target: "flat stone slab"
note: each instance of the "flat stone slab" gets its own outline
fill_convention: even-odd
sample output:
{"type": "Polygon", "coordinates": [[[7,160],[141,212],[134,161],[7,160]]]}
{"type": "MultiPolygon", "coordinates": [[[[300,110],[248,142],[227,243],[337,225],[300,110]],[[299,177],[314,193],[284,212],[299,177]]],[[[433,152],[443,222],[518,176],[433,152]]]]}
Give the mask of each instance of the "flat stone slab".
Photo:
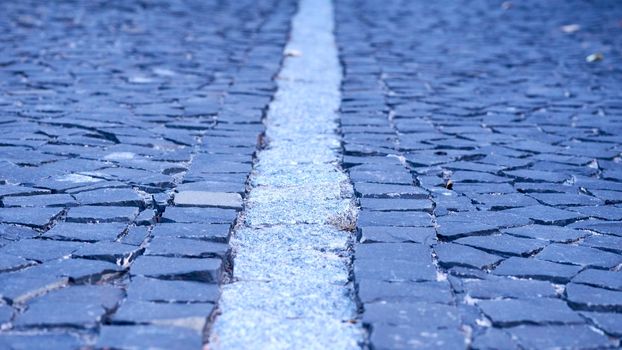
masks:
{"type": "Polygon", "coordinates": [[[242,209],[243,201],[239,193],[218,192],[198,191],[189,191],[181,191],[175,195],[174,202],[176,206],[207,207],[233,208],[238,209],[242,209]]]}

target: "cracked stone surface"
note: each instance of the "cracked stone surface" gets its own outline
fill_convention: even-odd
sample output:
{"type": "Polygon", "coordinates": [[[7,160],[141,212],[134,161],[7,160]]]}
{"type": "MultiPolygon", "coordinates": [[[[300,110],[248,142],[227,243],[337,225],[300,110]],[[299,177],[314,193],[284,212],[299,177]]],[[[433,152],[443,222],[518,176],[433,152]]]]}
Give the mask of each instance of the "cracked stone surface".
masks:
{"type": "Polygon", "coordinates": [[[497,349],[566,349],[617,348],[620,343],[620,248],[621,145],[620,62],[622,7],[611,2],[459,1],[452,2],[336,0],[337,38],[345,74],[342,89],[341,120],[345,153],[344,159],[361,204],[354,267],[358,294],[363,306],[362,318],[369,333],[367,346],[376,349],[446,348],[497,349]],[[445,307],[442,317],[413,318],[414,312],[433,312],[445,307]],[[405,242],[422,247],[399,255],[405,242]],[[605,59],[591,62],[586,56],[600,51],[605,59]],[[431,201],[431,205],[417,207],[412,198],[431,201]],[[386,203],[370,203],[367,198],[386,198],[386,203]],[[431,215],[429,221],[421,219],[422,214],[431,215]]]}
{"type": "Polygon", "coordinates": [[[277,86],[272,78],[278,71],[296,2],[288,0],[270,0],[234,2],[159,0],[147,3],[112,3],[104,1],[42,3],[35,1],[0,4],[0,127],[4,133],[0,146],[0,349],[65,349],[90,348],[141,349],[198,349],[206,339],[204,329],[220,294],[218,286],[228,273],[229,232],[240,208],[259,135],[264,131],[261,119],[277,86]]]}
{"type": "MultiPolygon", "coordinates": [[[[313,348],[319,332],[301,331],[310,325],[323,329],[322,348],[414,349],[603,349],[620,347],[622,338],[622,53],[622,7],[617,1],[468,1],[332,0],[332,4],[319,0],[158,0],[139,2],[22,0],[0,2],[0,316],[0,349],[199,349],[209,342],[217,314],[238,326],[233,334],[260,339],[266,328],[275,335],[272,348],[313,348]],[[332,41],[309,49],[291,30],[295,11],[309,6],[322,15],[295,17],[309,26],[308,35],[332,41]],[[314,322],[289,318],[315,311],[314,322]],[[316,88],[316,83],[329,81],[330,90],[316,88]],[[264,308],[276,317],[250,311],[264,308]],[[237,293],[221,298],[221,288],[237,293]],[[290,283],[279,290],[274,280],[290,283]],[[226,316],[234,303],[237,316],[226,316]]],[[[241,344],[222,343],[222,348],[242,348],[241,344]]]]}

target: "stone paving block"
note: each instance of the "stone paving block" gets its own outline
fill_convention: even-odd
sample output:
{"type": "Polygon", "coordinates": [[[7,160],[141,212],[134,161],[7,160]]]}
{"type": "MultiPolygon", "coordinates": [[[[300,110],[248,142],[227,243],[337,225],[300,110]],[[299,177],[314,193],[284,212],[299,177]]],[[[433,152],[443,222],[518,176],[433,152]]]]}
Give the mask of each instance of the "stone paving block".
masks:
{"type": "Polygon", "coordinates": [[[490,350],[503,348],[504,349],[519,349],[518,345],[514,339],[512,339],[511,335],[504,331],[497,328],[488,328],[484,333],[475,335],[473,341],[471,345],[473,349],[484,350],[490,350]]]}
{"type": "Polygon", "coordinates": [[[94,260],[99,260],[106,261],[120,265],[123,265],[132,259],[140,253],[142,249],[133,245],[130,245],[117,242],[98,242],[91,244],[85,245],[72,253],[72,257],[94,260]]]}
{"type": "Polygon", "coordinates": [[[127,224],[117,223],[88,223],[84,224],[80,223],[60,222],[42,235],[46,237],[53,239],[75,241],[93,242],[102,241],[114,241],[122,234],[127,227],[127,224]]]}
{"type": "Polygon", "coordinates": [[[622,335],[622,314],[618,313],[611,313],[589,312],[581,312],[582,315],[588,318],[592,322],[599,328],[603,330],[608,334],[618,337],[622,335]]]}
{"type": "Polygon", "coordinates": [[[574,245],[552,244],[543,249],[541,252],[536,255],[537,258],[554,262],[596,267],[607,268],[611,268],[621,263],[622,263],[622,256],[612,253],[599,250],[592,248],[574,245]]]}
{"type": "Polygon", "coordinates": [[[434,246],[434,250],[438,258],[439,264],[444,267],[460,266],[471,267],[482,269],[491,267],[502,260],[502,257],[484,252],[484,251],[466,246],[450,243],[442,243],[434,246]]]}
{"type": "Polygon", "coordinates": [[[83,223],[108,223],[115,222],[128,223],[134,220],[139,213],[139,209],[134,207],[97,206],[85,206],[79,207],[71,208],[67,214],[66,221],[68,222],[83,223]]]}
{"type": "Polygon", "coordinates": [[[166,303],[158,302],[126,300],[112,317],[112,322],[136,324],[154,324],[171,323],[175,322],[182,323],[197,330],[201,330],[205,325],[207,318],[211,313],[214,307],[213,303],[166,303]]]}
{"type": "Polygon", "coordinates": [[[530,225],[526,226],[511,228],[507,228],[500,230],[503,232],[522,237],[527,237],[556,242],[569,242],[574,241],[589,235],[589,232],[565,227],[546,225],[530,225]]]}
{"type": "Polygon", "coordinates": [[[509,235],[489,235],[485,236],[475,236],[460,238],[453,242],[473,247],[495,254],[503,254],[519,256],[527,256],[543,248],[547,245],[545,242],[539,240],[514,237],[509,235]]]}
{"type": "Polygon", "coordinates": [[[22,258],[22,257],[10,254],[0,253],[0,272],[4,272],[21,269],[21,268],[36,264],[36,262],[22,258]]]}
{"type": "Polygon", "coordinates": [[[459,314],[454,306],[438,304],[430,304],[422,302],[405,303],[403,302],[393,302],[391,303],[374,303],[365,305],[365,312],[363,315],[363,322],[375,325],[380,324],[395,326],[403,324],[408,326],[417,331],[435,331],[439,329],[454,328],[459,327],[459,314]]]}
{"type": "Polygon", "coordinates": [[[167,280],[182,280],[204,282],[212,283],[220,281],[222,269],[222,259],[212,258],[204,258],[200,259],[150,256],[141,256],[132,264],[130,272],[133,275],[157,278],[167,280]]]}
{"type": "Polygon", "coordinates": [[[398,327],[382,324],[374,326],[370,336],[370,340],[374,345],[374,349],[382,350],[397,349],[411,349],[415,346],[420,349],[451,348],[459,349],[465,347],[466,341],[463,333],[455,329],[445,329],[433,331],[423,331],[407,326],[398,327]]]}
{"type": "Polygon", "coordinates": [[[0,223],[17,224],[34,227],[35,228],[42,228],[50,224],[50,222],[62,212],[62,208],[38,208],[34,210],[31,208],[0,208],[0,223]]]}
{"type": "Polygon", "coordinates": [[[388,199],[366,198],[362,198],[360,201],[361,208],[376,211],[422,211],[431,212],[432,208],[432,202],[428,200],[404,199],[388,199]]]}
{"type": "Polygon", "coordinates": [[[150,228],[147,226],[131,226],[127,228],[127,233],[120,238],[120,242],[124,243],[138,246],[142,244],[149,235],[150,228]]]}
{"type": "Polygon", "coordinates": [[[511,328],[508,330],[521,346],[525,348],[541,349],[542,348],[606,348],[616,346],[616,341],[611,341],[607,336],[600,333],[586,325],[554,325],[540,326],[523,325],[511,328]]]}
{"type": "Polygon", "coordinates": [[[399,226],[420,227],[431,226],[432,223],[430,214],[419,212],[411,212],[405,213],[397,211],[376,212],[363,209],[359,214],[358,223],[359,227],[370,226],[399,226]]]}
{"type": "Polygon", "coordinates": [[[144,200],[137,192],[131,189],[123,188],[105,188],[95,190],[82,192],[74,194],[74,196],[80,204],[84,205],[105,206],[123,206],[144,207],[144,200]]]}
{"type": "Polygon", "coordinates": [[[232,209],[210,208],[175,207],[167,208],[162,217],[162,222],[191,223],[220,224],[231,224],[237,216],[236,211],[232,209]]]}
{"type": "Polygon", "coordinates": [[[578,220],[585,217],[578,213],[541,205],[536,205],[534,206],[530,206],[505,210],[504,212],[510,213],[531,219],[537,224],[558,225],[564,225],[578,220]]]}
{"type": "Polygon", "coordinates": [[[22,333],[12,332],[0,334],[0,348],[20,350],[36,350],[59,349],[69,349],[78,348],[81,343],[77,337],[68,333],[54,332],[44,332],[32,334],[30,333],[22,333]]]}
{"type": "Polygon", "coordinates": [[[225,259],[229,249],[228,244],[191,239],[158,236],[154,237],[146,248],[145,255],[151,255],[175,257],[213,258],[225,259]]]}
{"type": "Polygon", "coordinates": [[[105,286],[74,286],[61,289],[57,291],[53,291],[43,296],[36,298],[29,303],[26,311],[15,318],[14,325],[19,328],[25,328],[47,326],[59,326],[83,328],[84,327],[90,328],[95,327],[97,323],[107,310],[115,308],[117,303],[121,301],[123,294],[121,290],[116,288],[105,286]]]}
{"type": "Polygon", "coordinates": [[[22,197],[14,196],[3,198],[2,201],[5,207],[72,207],[77,205],[76,200],[71,196],[67,194],[47,194],[43,195],[25,196],[22,197]]]}
{"type": "Polygon", "coordinates": [[[135,276],[131,280],[127,293],[127,300],[139,301],[168,302],[208,302],[215,303],[220,294],[219,287],[216,285],[187,281],[171,281],[135,276]]]}
{"type": "Polygon", "coordinates": [[[543,298],[547,297],[552,298],[557,296],[556,290],[550,282],[527,279],[522,280],[507,278],[490,278],[486,280],[467,280],[463,282],[463,286],[464,290],[470,297],[478,299],[518,298],[522,299],[527,298],[543,298]]]}
{"type": "Polygon", "coordinates": [[[436,237],[436,233],[434,229],[430,227],[397,227],[375,226],[367,226],[359,228],[361,232],[360,237],[360,243],[377,243],[381,242],[388,243],[404,243],[408,242],[417,243],[427,243],[435,241],[436,237]]]}
{"type": "Polygon", "coordinates": [[[357,260],[354,265],[354,272],[356,276],[362,280],[366,280],[401,281],[432,281],[436,280],[436,270],[432,263],[431,257],[426,261],[398,260],[392,260],[386,259],[381,265],[373,259],[369,259],[357,260]]]}
{"type": "Polygon", "coordinates": [[[199,331],[186,328],[174,326],[152,325],[105,325],[100,331],[100,335],[97,341],[97,347],[106,348],[133,349],[149,348],[154,350],[159,349],[163,350],[168,349],[185,349],[200,348],[202,343],[202,337],[199,331]]]}
{"type": "Polygon", "coordinates": [[[26,239],[8,244],[1,248],[0,251],[2,253],[33,260],[42,261],[47,261],[67,256],[79,249],[85,243],[62,241],[58,241],[38,239],[26,239]]]}
{"type": "Polygon", "coordinates": [[[239,193],[216,192],[198,191],[192,191],[188,190],[186,191],[182,191],[176,194],[174,200],[176,206],[203,207],[233,208],[237,209],[241,209],[243,203],[242,198],[239,193]]]}
{"type": "Polygon", "coordinates": [[[551,262],[532,258],[526,258],[510,257],[502,262],[494,269],[493,273],[497,275],[512,276],[522,278],[531,278],[541,280],[548,280],[557,283],[564,283],[568,281],[582,270],[581,266],[576,266],[551,262]]]}
{"type": "Polygon", "coordinates": [[[569,283],[566,287],[566,294],[568,303],[577,309],[591,311],[602,311],[609,312],[613,311],[620,312],[622,309],[622,292],[593,287],[581,284],[569,283]]]}
{"type": "Polygon", "coordinates": [[[367,198],[427,198],[427,192],[417,187],[406,185],[385,184],[379,183],[356,182],[354,185],[355,191],[360,197],[367,198]]]}
{"type": "Polygon", "coordinates": [[[515,326],[520,324],[529,323],[541,324],[550,323],[564,323],[568,324],[575,323],[584,323],[583,319],[576,312],[569,308],[565,302],[559,299],[545,298],[522,300],[518,299],[494,300],[486,300],[478,301],[477,304],[482,310],[491,320],[494,325],[505,327],[515,326]]]}
{"type": "Polygon", "coordinates": [[[179,223],[165,223],[157,225],[153,230],[152,233],[154,237],[169,237],[188,238],[212,241],[217,242],[228,242],[230,234],[230,230],[231,224],[201,224],[179,223]]]}
{"type": "Polygon", "coordinates": [[[361,301],[366,304],[369,303],[390,301],[393,302],[413,302],[425,300],[427,302],[450,304],[453,300],[448,283],[436,282],[422,282],[418,283],[396,282],[389,282],[377,280],[369,280],[365,279],[358,282],[358,295],[361,301]]]}
{"type": "Polygon", "coordinates": [[[622,290],[622,271],[611,271],[596,269],[587,269],[582,271],[572,279],[572,283],[580,283],[599,287],[609,289],[622,290]]]}

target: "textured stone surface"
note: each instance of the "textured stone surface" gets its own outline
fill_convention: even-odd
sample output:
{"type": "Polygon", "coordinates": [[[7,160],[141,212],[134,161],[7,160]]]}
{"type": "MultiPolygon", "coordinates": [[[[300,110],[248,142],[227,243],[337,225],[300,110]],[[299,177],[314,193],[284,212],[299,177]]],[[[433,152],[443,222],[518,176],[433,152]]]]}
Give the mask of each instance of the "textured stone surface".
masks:
{"type": "Polygon", "coordinates": [[[53,3],[30,1],[0,4],[0,127],[4,133],[0,147],[0,300],[0,349],[76,349],[80,348],[157,349],[199,349],[207,336],[204,327],[220,294],[219,285],[230,272],[228,240],[230,228],[234,225],[263,126],[261,119],[277,87],[273,77],[278,73],[296,1],[265,0],[229,3],[157,0],[148,4],[97,1],[53,3]],[[187,191],[210,194],[188,208],[176,207],[187,191]]]}
{"type": "Polygon", "coordinates": [[[344,166],[348,169],[362,207],[358,223],[358,242],[355,246],[354,275],[362,305],[362,318],[370,330],[367,346],[374,349],[447,348],[499,349],[604,348],[619,346],[619,330],[617,326],[620,258],[622,173],[620,165],[620,72],[614,68],[620,65],[621,29],[617,24],[622,8],[610,2],[587,3],[573,0],[560,3],[531,1],[511,2],[465,1],[445,2],[336,0],[337,40],[344,69],[340,115],[343,136],[344,166]],[[440,331],[420,331],[421,323],[435,324],[435,317],[407,317],[411,312],[404,305],[417,296],[421,310],[437,310],[439,303],[453,305],[460,316],[455,325],[440,331]],[[433,247],[429,257],[400,249],[406,241],[433,247]],[[395,249],[367,248],[380,243],[393,243],[395,249]],[[359,249],[366,258],[359,259],[359,249]]]}

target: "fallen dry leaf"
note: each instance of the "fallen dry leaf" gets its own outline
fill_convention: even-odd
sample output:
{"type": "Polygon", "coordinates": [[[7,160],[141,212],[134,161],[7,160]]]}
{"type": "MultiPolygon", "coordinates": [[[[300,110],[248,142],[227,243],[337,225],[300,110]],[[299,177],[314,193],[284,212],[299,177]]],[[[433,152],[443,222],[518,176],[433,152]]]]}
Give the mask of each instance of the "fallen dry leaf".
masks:
{"type": "Polygon", "coordinates": [[[445,188],[451,190],[453,187],[453,182],[452,180],[448,180],[446,183],[445,188]]]}
{"type": "Polygon", "coordinates": [[[594,53],[586,57],[586,61],[590,63],[600,61],[604,59],[604,55],[602,53],[598,52],[596,53],[594,53]]]}
{"type": "Polygon", "coordinates": [[[285,56],[293,57],[297,57],[302,56],[302,52],[298,50],[295,49],[285,50],[285,56]]]}
{"type": "Polygon", "coordinates": [[[574,33],[580,30],[580,25],[576,24],[569,24],[567,25],[563,25],[561,28],[562,31],[566,33],[574,33]]]}

